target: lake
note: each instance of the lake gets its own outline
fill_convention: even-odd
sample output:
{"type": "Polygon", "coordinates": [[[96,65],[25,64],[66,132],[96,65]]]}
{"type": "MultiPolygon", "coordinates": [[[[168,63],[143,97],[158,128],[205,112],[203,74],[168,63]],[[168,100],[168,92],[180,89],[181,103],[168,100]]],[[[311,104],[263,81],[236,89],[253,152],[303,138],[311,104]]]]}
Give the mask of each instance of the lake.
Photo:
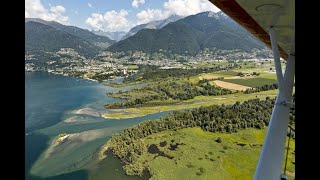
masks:
{"type": "Polygon", "coordinates": [[[113,98],[106,95],[106,93],[111,92],[122,91],[137,87],[114,88],[92,81],[77,78],[51,74],[43,72],[25,72],[25,133],[25,174],[27,180],[42,179],[54,180],[75,179],[80,180],[91,179],[95,180],[102,179],[138,179],[138,177],[131,177],[124,175],[119,160],[109,156],[104,160],[100,162],[94,161],[95,154],[101,146],[110,138],[113,133],[117,133],[126,128],[146,120],[152,120],[157,119],[169,113],[164,112],[148,115],[143,117],[119,120],[113,119],[107,119],[94,115],[98,112],[105,112],[103,105],[107,103],[117,102],[122,100],[113,98]],[[78,138],[71,144],[57,151],[48,153],[50,148],[50,144],[53,138],[62,133],[74,133],[78,138]]]}

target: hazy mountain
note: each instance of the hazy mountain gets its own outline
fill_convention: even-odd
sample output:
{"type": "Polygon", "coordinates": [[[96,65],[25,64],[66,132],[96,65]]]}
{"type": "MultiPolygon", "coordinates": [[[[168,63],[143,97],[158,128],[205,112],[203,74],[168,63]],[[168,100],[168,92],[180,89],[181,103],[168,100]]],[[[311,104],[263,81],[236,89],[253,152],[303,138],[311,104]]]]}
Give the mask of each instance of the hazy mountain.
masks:
{"type": "Polygon", "coordinates": [[[79,58],[72,58],[74,59],[78,59],[82,57],[91,58],[95,57],[99,52],[99,47],[98,47],[83,39],[63,31],[58,30],[54,28],[38,22],[29,21],[25,23],[25,55],[33,56],[33,60],[27,61],[39,67],[48,67],[48,63],[51,61],[57,61],[56,65],[60,64],[59,62],[64,59],[56,53],[63,49],[61,48],[70,50],[70,54],[64,56],[69,60],[71,56],[79,58]]]}
{"type": "Polygon", "coordinates": [[[240,49],[245,51],[249,51],[253,48],[260,49],[266,47],[264,45],[243,28],[222,12],[215,13],[211,12],[204,12],[198,14],[189,16],[174,22],[168,24],[160,29],[143,29],[134,35],[109,47],[108,50],[113,51],[141,50],[145,52],[157,52],[161,49],[168,52],[182,54],[196,54],[201,50],[205,48],[213,48],[230,50],[233,49],[240,49]]]}
{"type": "Polygon", "coordinates": [[[71,34],[56,29],[38,22],[34,22],[30,21],[30,22],[25,23],[25,50],[33,52],[56,52],[63,48],[71,48],[75,50],[81,54],[85,56],[93,56],[98,53],[98,48],[87,41],[71,34]]]}
{"type": "Polygon", "coordinates": [[[122,37],[126,35],[127,32],[123,31],[110,32],[106,32],[101,30],[96,31],[92,30],[91,32],[92,32],[97,35],[104,36],[105,36],[113,40],[117,41],[117,42],[121,40],[122,37]]]}
{"type": "Polygon", "coordinates": [[[171,22],[174,22],[184,17],[173,15],[168,18],[163,20],[156,21],[152,21],[148,23],[139,25],[136,26],[131,29],[130,30],[125,36],[123,36],[121,40],[123,40],[135,34],[139,31],[143,29],[159,29],[163,27],[171,22]]]}
{"type": "Polygon", "coordinates": [[[104,49],[108,47],[112,44],[116,42],[105,36],[100,36],[93,33],[88,30],[83,29],[73,26],[69,26],[63,25],[54,21],[46,21],[41,19],[35,18],[27,18],[26,17],[25,22],[29,22],[31,21],[36,22],[49,26],[58,30],[63,31],[72,35],[76,36],[85,40],[96,46],[101,47],[99,48],[104,49]]]}

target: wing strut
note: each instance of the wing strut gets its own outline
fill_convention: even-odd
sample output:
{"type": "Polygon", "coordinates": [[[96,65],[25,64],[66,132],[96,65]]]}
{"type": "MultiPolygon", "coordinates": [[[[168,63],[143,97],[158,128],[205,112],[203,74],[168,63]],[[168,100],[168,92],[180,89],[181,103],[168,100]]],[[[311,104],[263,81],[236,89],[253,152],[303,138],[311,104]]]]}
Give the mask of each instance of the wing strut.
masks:
{"type": "MultiPolygon", "coordinates": [[[[284,159],[284,155],[286,138],[287,130],[289,122],[289,117],[290,107],[292,104],[292,94],[294,81],[295,67],[295,58],[294,54],[290,54],[287,61],[286,68],[284,76],[282,74],[281,65],[277,41],[276,38],[276,34],[274,30],[274,27],[270,27],[269,32],[276,70],[277,78],[278,82],[279,90],[271,117],[263,147],[253,180],[281,180],[281,172],[284,159]]],[[[294,47],[294,40],[293,45],[294,47]]]]}

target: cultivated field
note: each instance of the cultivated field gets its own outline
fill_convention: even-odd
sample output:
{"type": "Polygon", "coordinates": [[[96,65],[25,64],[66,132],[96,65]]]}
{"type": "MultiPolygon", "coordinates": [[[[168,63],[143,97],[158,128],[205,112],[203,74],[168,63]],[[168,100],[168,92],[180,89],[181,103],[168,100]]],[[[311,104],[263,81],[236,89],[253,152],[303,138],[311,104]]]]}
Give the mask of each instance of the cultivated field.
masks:
{"type": "Polygon", "coordinates": [[[257,87],[265,85],[270,85],[278,82],[275,79],[263,78],[258,77],[258,78],[239,79],[224,79],[220,81],[222,81],[236,84],[244,86],[252,87],[254,87],[252,88],[257,87]]]}
{"type": "Polygon", "coordinates": [[[250,87],[241,85],[227,82],[219,80],[215,80],[214,83],[218,86],[222,87],[223,88],[229,89],[242,91],[243,89],[243,91],[247,89],[252,88],[250,87]]]}

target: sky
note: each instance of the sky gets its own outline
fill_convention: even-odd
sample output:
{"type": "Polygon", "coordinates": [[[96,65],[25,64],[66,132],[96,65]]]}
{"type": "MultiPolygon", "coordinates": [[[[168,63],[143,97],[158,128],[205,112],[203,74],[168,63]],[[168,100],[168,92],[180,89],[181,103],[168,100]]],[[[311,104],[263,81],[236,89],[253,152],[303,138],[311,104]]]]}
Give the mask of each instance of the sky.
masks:
{"type": "Polygon", "coordinates": [[[164,20],[172,15],[187,16],[206,11],[218,12],[220,10],[207,0],[25,0],[25,18],[40,18],[49,21],[55,21],[65,25],[71,25],[90,30],[99,30],[112,32],[119,31],[128,31],[134,26],[156,20],[164,20]]]}

